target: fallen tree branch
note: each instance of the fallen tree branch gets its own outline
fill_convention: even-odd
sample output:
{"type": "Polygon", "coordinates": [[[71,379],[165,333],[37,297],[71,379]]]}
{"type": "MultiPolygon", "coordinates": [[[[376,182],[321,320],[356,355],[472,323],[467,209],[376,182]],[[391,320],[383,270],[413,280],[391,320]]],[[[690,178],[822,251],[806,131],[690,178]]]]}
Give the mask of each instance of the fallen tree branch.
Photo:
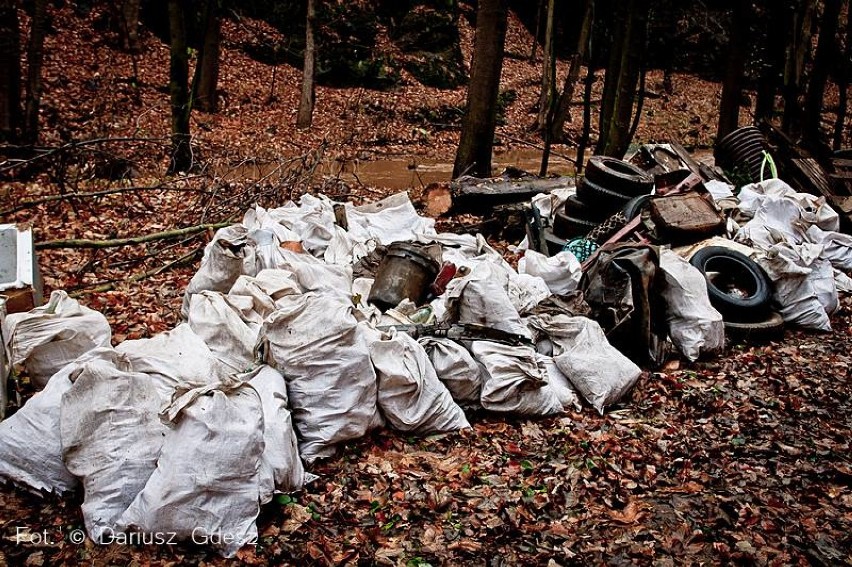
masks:
{"type": "Polygon", "coordinates": [[[40,242],[35,244],[35,249],[81,248],[93,248],[97,249],[139,244],[165,239],[179,237],[204,231],[210,229],[217,229],[231,225],[231,221],[199,225],[133,237],[104,240],[78,239],[69,239],[40,242]]]}
{"type": "MultiPolygon", "coordinates": [[[[0,216],[10,214],[42,204],[53,202],[75,199],[95,198],[115,194],[143,191],[165,191],[180,192],[203,193],[210,193],[206,189],[171,187],[160,185],[154,186],[139,186],[115,188],[92,192],[76,193],[67,193],[55,195],[51,195],[21,203],[13,208],[7,209],[0,211],[0,216]]],[[[180,180],[185,180],[190,178],[183,178],[180,180]]]]}
{"type": "Polygon", "coordinates": [[[155,276],[163,272],[188,262],[203,251],[203,247],[199,247],[186,254],[170,262],[147,271],[136,274],[128,278],[109,282],[89,289],[79,290],[68,295],[74,298],[90,293],[98,293],[113,290],[116,283],[123,282],[133,283],[151,277],[155,276]]]}

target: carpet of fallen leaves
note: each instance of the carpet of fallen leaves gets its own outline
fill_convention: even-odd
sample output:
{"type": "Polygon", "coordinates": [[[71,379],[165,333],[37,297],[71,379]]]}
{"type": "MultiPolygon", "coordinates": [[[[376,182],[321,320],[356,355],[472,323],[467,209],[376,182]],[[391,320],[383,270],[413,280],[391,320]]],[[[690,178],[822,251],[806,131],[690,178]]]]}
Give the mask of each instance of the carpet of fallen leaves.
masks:
{"type": "MultiPolygon", "coordinates": [[[[629,399],[602,418],[589,409],[554,419],[530,420],[469,412],[473,430],[441,437],[410,438],[383,430],[350,446],[312,471],[321,477],[301,493],[284,496],[261,510],[258,547],[240,552],[246,564],[313,564],[460,565],[713,564],[824,565],[849,564],[852,556],[852,403],[850,399],[852,300],[844,298],[829,335],[787,331],[779,343],[731,345],[719,359],[646,374],[629,399]]],[[[248,58],[240,47],[258,34],[277,34],[259,22],[227,20],[224,26],[221,114],[194,114],[193,130],[206,156],[233,166],[257,163],[246,158],[299,156],[328,141],[328,164],[398,155],[451,160],[458,134],[454,129],[426,130],[404,118],[422,106],[463,103],[465,89],[434,91],[403,75],[403,86],[388,92],[319,88],[315,127],[302,133],[293,129],[300,71],[281,65],[270,97],[271,67],[248,58]]],[[[81,20],[68,5],[50,9],[53,19],[46,45],[43,143],[54,144],[94,137],[148,137],[160,141],[168,132],[167,47],[145,32],[137,85],[131,84],[132,57],[114,50],[114,38],[93,28],[97,13],[81,20]]],[[[183,289],[199,264],[197,255],[134,283],[129,277],[162,267],[200,249],[210,232],[190,237],[106,250],[43,250],[39,256],[47,290],[68,289],[109,318],[116,341],[153,335],[177,324],[183,289]]],[[[163,148],[142,145],[132,156],[144,169],[129,185],[150,189],[47,202],[3,215],[3,221],[33,222],[38,241],[66,238],[114,239],[207,222],[209,204],[246,187],[203,178],[163,181],[157,176],[166,163],[163,148]]],[[[209,549],[185,544],[146,548],[71,544],[67,534],[82,526],[81,495],[43,498],[6,486],[0,492],[0,565],[113,564],[132,565],[229,564],[209,549]],[[53,544],[16,544],[19,527],[35,541],[42,532],[53,544]]],[[[675,75],[673,94],[662,93],[659,75],[651,74],[648,86],[660,94],[648,100],[638,139],[659,140],[671,135],[691,146],[710,144],[719,86],[685,75],[675,75]]],[[[519,93],[498,133],[504,148],[538,141],[528,128],[534,121],[539,65],[511,56],[506,61],[502,87],[519,93]]],[[[1,191],[3,208],[74,191],[97,191],[121,185],[92,178],[72,187],[59,187],[46,176],[33,182],[5,184],[1,191]]],[[[378,199],[389,191],[367,187],[331,187],[317,177],[315,187],[358,203],[378,199]]],[[[507,52],[526,53],[530,35],[511,17],[507,52]]],[[[462,48],[469,61],[472,31],[462,17],[462,48]]]]}

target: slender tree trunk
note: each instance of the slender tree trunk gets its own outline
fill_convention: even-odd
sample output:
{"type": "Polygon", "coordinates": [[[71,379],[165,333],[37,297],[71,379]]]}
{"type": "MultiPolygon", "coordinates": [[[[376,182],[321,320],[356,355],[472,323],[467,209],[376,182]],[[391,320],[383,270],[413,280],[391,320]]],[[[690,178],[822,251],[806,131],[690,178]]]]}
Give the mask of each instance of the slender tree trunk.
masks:
{"type": "Polygon", "coordinates": [[[803,135],[806,140],[816,146],[819,142],[823,100],[826,85],[835,54],[839,54],[837,47],[837,34],[842,0],[825,0],[819,33],[818,42],[813,64],[803,120],[803,135]]]}
{"type": "Polygon", "coordinates": [[[783,4],[770,0],[766,4],[766,33],[767,41],[764,60],[758,80],[754,121],[758,123],[764,119],[771,120],[775,114],[775,99],[781,77],[784,61],[785,32],[786,22],[785,12],[787,8],[783,4]]]}
{"type": "Polygon", "coordinates": [[[577,173],[582,173],[584,166],[586,149],[589,143],[591,127],[591,99],[593,86],[596,80],[594,68],[591,63],[592,59],[592,45],[590,40],[589,47],[589,62],[584,83],[583,106],[583,126],[581,135],[577,150],[577,156],[575,166],[577,173]]]}
{"type": "Polygon", "coordinates": [[[470,83],[467,96],[467,109],[462,121],[462,129],[454,166],[453,178],[469,172],[484,178],[491,175],[492,152],[496,122],[497,104],[507,24],[508,0],[479,0],[477,15],[474,50],[470,83]]]}
{"type": "Polygon", "coordinates": [[[140,4],[140,0],[122,0],[121,7],[121,13],[122,25],[124,28],[122,36],[122,47],[127,50],[133,53],[137,53],[141,51],[141,47],[138,32],[140,4]]]}
{"type": "Polygon", "coordinates": [[[552,57],[550,57],[552,78],[549,85],[550,91],[548,98],[548,105],[543,132],[544,144],[544,148],[542,154],[539,176],[544,177],[547,173],[552,143],[552,128],[554,116],[556,109],[556,84],[555,80],[556,70],[556,60],[555,53],[552,46],[551,51],[552,57]]]}
{"type": "Polygon", "coordinates": [[[42,86],[42,67],[43,63],[47,0],[35,0],[27,53],[27,87],[24,116],[24,124],[23,141],[27,144],[34,144],[38,142],[40,101],[42,86]]]}
{"type": "Polygon", "coordinates": [[[529,57],[529,61],[534,61],[538,44],[538,37],[540,32],[540,28],[541,24],[542,14],[546,0],[538,0],[538,5],[536,15],[536,21],[532,44],[529,57]]]}
{"type": "Polygon", "coordinates": [[[550,111],[551,93],[552,89],[551,85],[555,83],[555,66],[553,62],[555,59],[554,22],[555,0],[547,0],[547,11],[545,27],[545,37],[543,47],[542,76],[541,89],[536,127],[538,131],[542,131],[546,128],[548,114],[550,111]]]}
{"type": "Polygon", "coordinates": [[[569,70],[566,76],[561,94],[558,101],[551,130],[552,140],[559,141],[563,139],[564,124],[570,119],[570,106],[573,99],[574,92],[580,73],[581,63],[588,60],[588,47],[591,35],[594,9],[594,0],[583,0],[583,17],[576,49],[570,60],[569,70]]]}
{"type": "Polygon", "coordinates": [[[847,113],[849,78],[852,71],[852,16],[849,12],[852,6],[847,3],[847,19],[846,38],[844,50],[844,58],[840,66],[840,75],[838,79],[839,99],[838,106],[838,110],[833,133],[832,149],[836,151],[841,149],[843,141],[843,134],[847,113]]]}
{"type": "Polygon", "coordinates": [[[21,116],[20,101],[20,80],[21,76],[20,59],[20,32],[16,0],[0,0],[0,142],[17,142],[21,116]]]}
{"type": "Polygon", "coordinates": [[[747,37],[750,31],[749,4],[745,2],[736,2],[733,16],[733,27],[730,31],[731,36],[729,42],[725,77],[723,82],[716,139],[720,140],[726,135],[738,127],[739,111],[743,85],[747,43],[747,37]]]}
{"type": "Polygon", "coordinates": [[[315,0],[307,0],[307,9],[303,74],[302,88],[296,126],[301,129],[309,128],[312,123],[312,117],[315,100],[314,67],[315,63],[315,43],[313,30],[315,15],[315,8],[314,4],[315,0]]]}
{"type": "Polygon", "coordinates": [[[199,61],[200,71],[197,75],[198,79],[198,85],[193,87],[195,94],[193,102],[202,112],[215,113],[218,107],[217,89],[219,76],[220,54],[221,20],[218,7],[218,0],[208,0],[205,9],[204,27],[205,31],[202,48],[199,54],[199,61]]]}
{"type": "Polygon", "coordinates": [[[168,0],[168,5],[171,47],[170,52],[170,76],[169,85],[171,105],[172,156],[169,169],[171,173],[190,170],[192,163],[192,154],[190,140],[190,113],[191,109],[188,79],[188,58],[183,5],[180,0],[168,0]]]}
{"type": "Polygon", "coordinates": [[[805,67],[811,47],[812,25],[817,5],[817,0],[800,0],[789,22],[791,32],[786,54],[783,94],[784,98],[784,113],[782,121],[782,129],[786,134],[794,139],[798,137],[801,131],[802,110],[803,102],[802,98],[805,67]]]}
{"type": "Polygon", "coordinates": [[[595,153],[621,158],[630,144],[629,133],[634,103],[644,50],[650,4],[649,0],[629,0],[619,4],[616,24],[617,30],[606,72],[600,119],[600,135],[595,153]]]}

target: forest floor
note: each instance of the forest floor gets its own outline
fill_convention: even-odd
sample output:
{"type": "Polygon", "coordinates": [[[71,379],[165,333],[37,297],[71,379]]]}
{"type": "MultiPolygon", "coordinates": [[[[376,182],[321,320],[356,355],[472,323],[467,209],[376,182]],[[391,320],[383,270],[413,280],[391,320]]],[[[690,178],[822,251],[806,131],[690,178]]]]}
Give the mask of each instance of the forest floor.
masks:
{"type": "MultiPolygon", "coordinates": [[[[845,298],[828,335],[786,330],[783,340],[765,345],[731,345],[718,359],[646,374],[629,399],[603,417],[588,410],[554,419],[521,420],[484,414],[471,414],[472,431],[415,440],[384,429],[343,449],[342,455],[313,469],[321,477],[302,492],[280,499],[261,510],[259,546],[240,553],[245,564],[532,565],[604,564],[849,564],[852,556],[852,408],[850,404],[852,300],[845,298]]],[[[393,192],[393,188],[341,181],[340,169],[356,173],[373,159],[453,162],[458,128],[435,127],[421,119],[429,112],[464,105],[465,88],[441,91],[423,87],[403,74],[403,86],[386,92],[318,87],[314,127],[303,132],[294,128],[301,71],[281,64],[276,70],[245,55],[244,45],[278,33],[258,21],[224,22],[220,114],[194,113],[192,127],[204,169],[184,176],[165,178],[169,109],[167,90],[168,48],[146,32],[134,82],[132,57],[115,49],[115,38],[97,28],[97,13],[81,21],[68,6],[54,11],[46,46],[42,144],[63,148],[28,164],[43,172],[0,186],[0,221],[34,223],[37,242],[71,238],[104,240],[237,219],[255,198],[268,207],[310,190],[362,204],[393,192]],[[129,160],[136,176],[127,182],[97,178],[97,167],[113,167],[115,155],[129,160]],[[76,140],[113,139],[81,146],[76,140]]],[[[46,289],[66,289],[109,318],[116,343],[165,331],[178,323],[182,294],[212,229],[183,237],[115,248],[62,248],[39,251],[46,289]]],[[[185,545],[137,548],[70,544],[67,533],[82,526],[81,496],[39,498],[7,486],[0,493],[0,565],[110,564],[153,565],[228,564],[207,548],[185,545]],[[32,533],[48,530],[54,545],[15,543],[18,526],[32,533]]],[[[711,146],[720,86],[686,74],[674,74],[672,93],[665,93],[659,72],[651,72],[648,85],[650,92],[636,138],[640,141],[678,140],[690,148],[711,146]]],[[[531,44],[528,32],[512,17],[501,89],[517,92],[498,131],[498,153],[541,144],[530,126],[534,122],[541,64],[524,60],[531,44]]],[[[473,32],[462,18],[462,48],[468,62],[473,32]]],[[[567,131],[573,141],[580,130],[578,112],[567,131]]],[[[554,146],[555,153],[573,156],[571,144],[554,146]]],[[[453,226],[474,227],[478,219],[461,218],[453,226]]],[[[422,186],[409,188],[415,202],[422,186]]]]}

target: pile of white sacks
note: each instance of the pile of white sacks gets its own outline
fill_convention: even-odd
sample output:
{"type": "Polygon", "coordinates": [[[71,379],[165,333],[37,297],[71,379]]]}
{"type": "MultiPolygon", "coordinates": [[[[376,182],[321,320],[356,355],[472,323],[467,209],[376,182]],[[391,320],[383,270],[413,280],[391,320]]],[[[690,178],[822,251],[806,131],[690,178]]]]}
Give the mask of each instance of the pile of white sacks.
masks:
{"type": "MultiPolygon", "coordinates": [[[[332,456],[337,446],[383,426],[419,435],[469,428],[463,406],[538,417],[581,408],[581,398],[601,413],[631,389],[642,370],[610,345],[598,324],[584,317],[531,311],[548,296],[575,291],[581,276],[580,265],[568,251],[549,258],[527,250],[517,272],[480,236],[435,233],[433,220],[418,216],[405,193],[365,207],[346,206],[349,230],[335,226],[332,200],[308,195],[279,209],[248,211],[242,223],[220,230],[208,246],[200,268],[186,291],[183,309],[186,322],[150,339],[126,341],[113,348],[106,319],[57,290],[43,308],[5,317],[2,328],[6,364],[24,371],[40,392],[0,425],[0,478],[37,491],[64,492],[83,486],[83,515],[91,539],[108,543],[123,532],[171,533],[180,538],[206,537],[228,556],[256,538],[258,509],[278,491],[297,491],[314,477],[304,470],[319,458],[332,456]],[[413,339],[402,333],[382,333],[375,328],[399,321],[364,303],[373,280],[353,277],[353,264],[373,248],[397,241],[438,242],[445,260],[470,269],[467,276],[453,280],[431,306],[439,321],[474,322],[529,337],[536,346],[513,347],[484,340],[465,344],[439,338],[413,339]],[[297,241],[306,252],[291,251],[297,241]]],[[[724,346],[723,319],[710,305],[702,275],[678,255],[666,249],[661,256],[671,340],[690,361],[724,346]]],[[[840,239],[833,232],[821,253],[849,259],[849,249],[838,251],[840,239]]],[[[558,193],[536,199],[544,214],[566,195],[558,193]]],[[[741,229],[755,244],[762,236],[748,225],[741,229]]],[[[827,240],[826,233],[804,232],[806,238],[827,240]]],[[[800,250],[807,239],[788,246],[800,250]]],[[[755,220],[765,207],[756,204],[755,220]]]]}

